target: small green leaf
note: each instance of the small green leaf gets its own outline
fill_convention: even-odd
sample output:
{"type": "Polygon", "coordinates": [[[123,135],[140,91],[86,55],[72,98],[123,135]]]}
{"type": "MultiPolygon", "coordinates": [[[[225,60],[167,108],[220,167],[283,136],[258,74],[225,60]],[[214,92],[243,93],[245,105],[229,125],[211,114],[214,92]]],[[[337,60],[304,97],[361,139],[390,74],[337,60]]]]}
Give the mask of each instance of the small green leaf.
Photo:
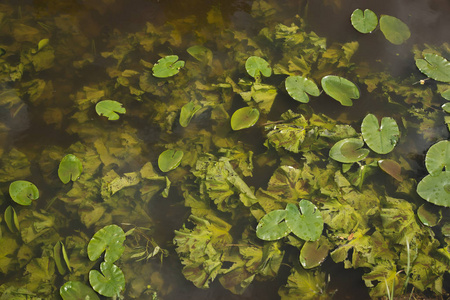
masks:
{"type": "Polygon", "coordinates": [[[201,62],[203,62],[207,64],[211,64],[212,63],[213,55],[211,50],[203,46],[199,45],[195,45],[190,47],[186,50],[192,57],[201,62]]]}
{"type": "Polygon", "coordinates": [[[64,244],[60,241],[58,241],[55,245],[53,249],[54,258],[58,271],[63,276],[66,272],[71,270],[70,266],[70,262],[66,252],[64,244]]]}
{"type": "Polygon", "coordinates": [[[299,202],[300,212],[296,204],[288,203],[286,207],[286,223],[288,227],[295,235],[304,240],[309,241],[313,241],[318,240],[323,230],[323,219],[321,213],[313,203],[307,200],[302,200],[299,202]]]}
{"type": "MultiPolygon", "coordinates": [[[[450,101],[450,89],[448,89],[446,90],[442,92],[441,91],[441,96],[445,99],[449,101],[450,101]]],[[[446,112],[448,112],[447,109],[446,112]]]]}
{"type": "Polygon", "coordinates": [[[425,160],[425,164],[428,171],[432,176],[437,175],[445,169],[446,171],[450,171],[450,141],[445,140],[436,143],[429,148],[426,155],[425,160]]]}
{"type": "MultiPolygon", "coordinates": [[[[445,82],[450,82],[450,62],[443,57],[436,54],[426,53],[424,55],[424,59],[416,59],[416,65],[419,70],[430,78],[438,81],[445,82]]],[[[450,92],[446,92],[446,96],[450,97],[450,92]]],[[[442,96],[447,99],[444,94],[442,96]]]]}
{"type": "Polygon", "coordinates": [[[67,184],[70,180],[75,181],[78,179],[81,174],[83,170],[82,164],[81,162],[75,155],[71,154],[67,154],[61,161],[59,165],[58,171],[58,175],[61,181],[65,184],[67,184]]]}
{"type": "Polygon", "coordinates": [[[201,105],[197,105],[192,101],[190,101],[190,102],[184,105],[181,109],[180,118],[179,117],[179,122],[182,127],[187,127],[189,124],[191,120],[197,111],[199,111],[202,107],[201,105]]]}
{"type": "Polygon", "coordinates": [[[435,176],[429,174],[419,182],[417,186],[417,193],[424,199],[431,203],[441,206],[450,207],[450,171],[444,171],[435,176]]]}
{"type": "Polygon", "coordinates": [[[379,160],[378,162],[378,166],[385,172],[394,178],[399,181],[403,181],[403,179],[401,176],[401,166],[396,161],[388,159],[383,159],[385,160],[379,160]]]}
{"type": "Polygon", "coordinates": [[[100,269],[101,273],[96,270],[91,270],[89,273],[89,281],[93,289],[98,293],[106,297],[119,297],[121,292],[125,287],[125,278],[123,273],[121,269],[117,266],[111,263],[103,262],[100,265],[100,269]]]}
{"type": "Polygon", "coordinates": [[[327,238],[321,235],[319,240],[313,241],[307,241],[303,246],[300,252],[300,256],[299,260],[304,269],[310,269],[318,266],[322,264],[322,263],[328,255],[330,249],[330,245],[327,238]]]}
{"type": "Polygon", "coordinates": [[[344,163],[353,163],[362,160],[367,157],[370,151],[367,149],[363,149],[364,142],[360,139],[356,138],[348,138],[337,142],[330,150],[329,155],[334,160],[344,163]]]}
{"type": "Polygon", "coordinates": [[[266,241],[270,241],[277,240],[284,237],[288,235],[291,231],[287,226],[286,222],[284,221],[286,214],[286,210],[274,210],[265,215],[259,222],[256,229],[256,233],[257,237],[261,239],[266,241]]]}
{"type": "Polygon", "coordinates": [[[245,67],[248,74],[254,78],[260,77],[260,73],[261,74],[266,77],[270,77],[272,73],[272,69],[267,61],[262,58],[255,56],[251,56],[246,60],[245,67]]]}
{"type": "Polygon", "coordinates": [[[383,33],[386,39],[393,44],[398,45],[403,43],[408,40],[411,34],[409,29],[407,25],[399,19],[392,16],[386,15],[382,15],[380,18],[380,29],[383,33]]]}
{"type": "Polygon", "coordinates": [[[418,215],[420,221],[426,226],[432,227],[435,226],[441,221],[442,217],[442,213],[440,208],[428,203],[424,203],[426,204],[421,205],[417,211],[417,215],[418,215]]]}
{"type": "Polygon", "coordinates": [[[234,112],[231,118],[231,126],[234,131],[245,129],[251,127],[256,124],[259,118],[260,114],[257,108],[245,107],[239,109],[234,112]]]}
{"type": "Polygon", "coordinates": [[[32,183],[28,181],[18,180],[20,181],[15,181],[10,184],[9,189],[9,193],[13,201],[14,201],[19,204],[24,205],[29,205],[33,202],[31,201],[39,198],[39,192],[36,186],[32,183]]]}
{"type": "Polygon", "coordinates": [[[400,134],[398,126],[396,122],[393,118],[385,117],[381,120],[381,127],[379,124],[378,120],[376,116],[372,114],[368,114],[362,122],[361,129],[362,135],[364,140],[371,150],[379,154],[386,154],[392,151],[396,144],[399,138],[400,134]]]}
{"type": "Polygon", "coordinates": [[[108,120],[117,120],[120,118],[119,117],[118,113],[122,114],[126,113],[126,109],[122,106],[122,104],[116,101],[112,100],[104,100],[97,103],[95,108],[98,115],[100,116],[104,116],[108,118],[108,120]]]}
{"type": "Polygon", "coordinates": [[[20,231],[20,228],[18,218],[14,208],[12,206],[8,206],[5,211],[4,215],[5,221],[9,230],[14,233],[16,233],[20,231]]]}
{"type": "Polygon", "coordinates": [[[39,41],[38,46],[38,51],[39,51],[49,44],[49,39],[43,39],[39,41]]]}
{"type": "Polygon", "coordinates": [[[360,97],[360,93],[358,87],[352,82],[342,77],[337,76],[333,75],[328,75],[322,78],[321,83],[322,87],[326,94],[338,101],[345,106],[352,106],[353,104],[352,99],[357,99],[360,97]]]}
{"type": "Polygon", "coordinates": [[[373,11],[369,9],[365,9],[364,12],[360,9],[357,9],[352,13],[351,18],[351,22],[354,28],[358,31],[362,33],[369,33],[373,31],[377,26],[378,24],[378,20],[377,16],[373,11]]]}
{"type": "Polygon", "coordinates": [[[449,102],[447,103],[446,103],[441,106],[442,108],[446,113],[450,113],[450,102],[449,102]]]}
{"type": "Polygon", "coordinates": [[[289,76],[285,82],[285,86],[288,93],[292,98],[300,102],[305,103],[309,102],[308,94],[315,96],[320,96],[320,91],[315,83],[311,80],[301,76],[289,76]]]}
{"type": "Polygon", "coordinates": [[[170,55],[163,58],[159,59],[152,69],[153,73],[153,77],[154,76],[158,78],[165,78],[170,77],[176,75],[179,71],[185,64],[186,63],[182,60],[178,61],[179,57],[176,55],[170,55]]]}
{"type": "Polygon", "coordinates": [[[97,231],[91,239],[88,245],[87,250],[88,256],[91,261],[96,261],[105,250],[105,254],[104,261],[107,262],[112,263],[119,259],[123,252],[125,248],[123,245],[126,237],[124,231],[119,226],[115,225],[108,225],[97,231]]]}
{"type": "Polygon", "coordinates": [[[161,171],[163,172],[167,172],[174,169],[178,167],[184,155],[184,151],[178,150],[169,149],[162,152],[159,156],[158,161],[158,165],[161,171]]]}
{"type": "Polygon", "coordinates": [[[67,281],[60,289],[60,294],[63,300],[101,300],[92,288],[80,282],[76,281],[67,281]]]}

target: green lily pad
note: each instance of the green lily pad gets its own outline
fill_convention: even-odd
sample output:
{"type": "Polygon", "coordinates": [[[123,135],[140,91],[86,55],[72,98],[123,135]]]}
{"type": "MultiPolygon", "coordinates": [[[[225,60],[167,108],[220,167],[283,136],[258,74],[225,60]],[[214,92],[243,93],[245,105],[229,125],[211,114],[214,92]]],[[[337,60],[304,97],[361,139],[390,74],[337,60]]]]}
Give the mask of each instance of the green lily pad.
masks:
{"type": "Polygon", "coordinates": [[[450,171],[444,171],[435,176],[429,174],[419,182],[417,186],[417,192],[421,197],[429,202],[437,205],[446,207],[450,207],[450,171]]]}
{"type": "Polygon", "coordinates": [[[337,142],[330,150],[329,155],[334,160],[344,163],[353,163],[362,160],[367,157],[370,151],[367,149],[362,148],[364,143],[361,139],[355,138],[348,138],[337,142]]]}
{"type": "Polygon", "coordinates": [[[32,183],[28,181],[18,180],[20,181],[15,181],[10,184],[9,189],[9,193],[13,201],[14,201],[19,204],[24,205],[29,205],[31,204],[33,200],[35,200],[39,198],[39,191],[36,186],[32,183]]]}
{"type": "Polygon", "coordinates": [[[184,155],[184,151],[178,150],[169,149],[162,152],[159,156],[158,161],[158,165],[161,171],[163,172],[167,172],[174,169],[178,167],[184,155]]]}
{"type": "Polygon", "coordinates": [[[373,31],[377,26],[378,24],[378,20],[377,15],[371,10],[366,8],[363,12],[361,9],[357,9],[352,13],[351,18],[351,22],[354,28],[358,31],[362,33],[369,33],[373,31]]]}
{"type": "MultiPolygon", "coordinates": [[[[446,82],[450,82],[450,62],[443,57],[436,54],[426,53],[424,55],[424,59],[416,59],[416,65],[420,71],[429,77],[437,81],[446,82]]],[[[443,96],[445,99],[444,95],[443,96]]]]}
{"type": "Polygon", "coordinates": [[[104,100],[97,103],[95,108],[98,115],[100,116],[104,116],[108,118],[108,120],[117,120],[119,119],[119,115],[118,113],[122,114],[126,113],[126,109],[122,106],[122,104],[116,101],[112,100],[104,100]]]}
{"type": "Polygon", "coordinates": [[[101,273],[96,270],[91,270],[89,273],[89,281],[93,289],[98,293],[106,297],[119,297],[121,292],[125,287],[125,278],[123,273],[121,269],[117,266],[111,263],[105,262],[100,263],[100,269],[101,273]]]}
{"type": "Polygon", "coordinates": [[[251,127],[256,124],[259,118],[260,114],[258,109],[249,107],[245,107],[239,109],[234,112],[231,118],[231,126],[234,131],[235,131],[251,127]]]}
{"type": "Polygon", "coordinates": [[[309,241],[313,241],[318,240],[323,230],[323,219],[321,213],[313,203],[307,200],[302,200],[299,202],[300,212],[296,204],[288,203],[286,207],[286,223],[288,227],[295,235],[304,240],[309,241]]]}
{"type": "Polygon", "coordinates": [[[192,101],[190,101],[190,102],[184,105],[181,109],[180,118],[179,117],[179,122],[182,127],[187,127],[189,124],[191,120],[197,111],[199,111],[202,107],[201,105],[197,105],[192,101]]]}
{"type": "Polygon", "coordinates": [[[432,227],[437,225],[441,220],[442,218],[442,214],[441,209],[433,205],[427,203],[422,205],[421,205],[417,211],[417,214],[420,221],[426,226],[432,227]]]}
{"type": "Polygon", "coordinates": [[[55,245],[53,249],[54,258],[58,271],[63,276],[66,272],[71,270],[70,263],[64,244],[60,241],[58,241],[55,245]]]}
{"type": "Polygon", "coordinates": [[[311,80],[301,76],[290,76],[286,79],[285,84],[286,90],[291,97],[296,100],[300,102],[305,103],[309,102],[308,94],[315,96],[320,96],[320,91],[316,84],[311,80]]]}
{"type": "Polygon", "coordinates": [[[270,241],[277,240],[284,237],[288,235],[292,231],[288,227],[285,221],[286,214],[286,210],[275,210],[270,212],[260,219],[256,229],[256,233],[257,237],[261,239],[266,241],[270,241]]]}
{"type": "Polygon", "coordinates": [[[320,235],[320,239],[313,241],[307,241],[303,246],[300,252],[300,256],[299,260],[304,269],[310,269],[318,266],[322,264],[325,259],[328,255],[330,249],[330,245],[326,237],[320,235]]]}
{"type": "Polygon", "coordinates": [[[397,18],[392,16],[386,15],[382,15],[380,18],[380,29],[383,33],[386,39],[393,44],[398,45],[403,43],[408,40],[411,34],[408,26],[403,22],[397,18]]]}
{"type": "Polygon", "coordinates": [[[352,82],[342,77],[337,76],[333,75],[328,75],[322,78],[321,83],[324,92],[334,99],[338,101],[345,106],[352,106],[353,104],[352,99],[357,99],[360,97],[360,93],[358,87],[352,82]]]}
{"type": "Polygon", "coordinates": [[[378,166],[385,172],[394,178],[399,181],[402,181],[403,179],[401,176],[401,166],[396,161],[388,159],[383,159],[385,160],[379,160],[378,162],[378,166]]]}
{"type": "Polygon", "coordinates": [[[246,60],[245,67],[248,74],[254,78],[260,77],[260,73],[261,74],[266,77],[270,77],[272,73],[272,69],[267,61],[262,58],[255,56],[251,56],[246,60]]]}
{"type": "Polygon", "coordinates": [[[91,261],[94,261],[98,259],[105,250],[105,254],[104,261],[107,262],[112,263],[119,259],[125,249],[123,245],[125,238],[125,234],[121,227],[114,225],[108,225],[97,231],[91,239],[88,245],[87,250],[88,256],[91,261]]]}
{"type": "Polygon", "coordinates": [[[444,104],[440,107],[447,113],[450,113],[450,102],[444,104]]]}
{"type": "Polygon", "coordinates": [[[450,141],[445,140],[436,143],[429,148],[426,155],[425,160],[425,164],[428,171],[431,175],[436,175],[444,170],[450,171],[450,141]]]}
{"type": "Polygon", "coordinates": [[[100,300],[100,299],[94,290],[90,287],[80,282],[76,281],[67,281],[60,289],[60,294],[63,300],[100,300]]]}
{"type": "Polygon", "coordinates": [[[153,73],[153,77],[154,76],[158,78],[165,78],[170,77],[176,75],[179,71],[185,64],[186,63],[182,60],[178,61],[179,57],[176,55],[170,55],[163,58],[159,59],[152,69],[153,73]]]}
{"type": "Polygon", "coordinates": [[[445,99],[449,101],[450,101],[450,89],[448,89],[443,92],[441,92],[441,96],[445,99]]]}
{"type": "Polygon", "coordinates": [[[396,144],[400,135],[399,129],[397,123],[393,118],[385,117],[381,120],[381,127],[379,124],[378,120],[376,116],[372,114],[368,114],[362,121],[361,129],[362,135],[364,140],[371,150],[379,154],[386,154],[392,151],[396,144]]]}
{"type": "Polygon", "coordinates": [[[204,63],[210,64],[212,63],[213,55],[211,50],[203,46],[199,45],[195,45],[190,47],[186,50],[192,57],[201,62],[206,62],[204,63]]]}
{"type": "Polygon", "coordinates": [[[72,154],[67,154],[61,161],[59,165],[58,171],[58,175],[61,181],[65,184],[67,184],[70,180],[75,181],[78,179],[81,174],[83,170],[83,167],[81,162],[76,156],[72,154]]]}
{"type": "Polygon", "coordinates": [[[18,218],[14,208],[12,206],[8,206],[5,211],[4,214],[4,218],[8,228],[11,232],[15,233],[20,231],[20,228],[18,218]]]}

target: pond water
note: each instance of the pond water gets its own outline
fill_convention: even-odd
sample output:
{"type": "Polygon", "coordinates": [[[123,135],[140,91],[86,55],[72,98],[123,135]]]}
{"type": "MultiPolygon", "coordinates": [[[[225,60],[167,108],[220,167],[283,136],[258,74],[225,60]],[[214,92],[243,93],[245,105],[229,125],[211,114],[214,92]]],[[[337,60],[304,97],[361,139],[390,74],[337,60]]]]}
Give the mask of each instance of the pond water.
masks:
{"type": "MultiPolygon", "coordinates": [[[[429,147],[449,138],[449,110],[441,107],[449,99],[450,81],[430,79],[416,67],[416,61],[430,52],[450,60],[450,2],[446,0],[400,0],[394,1],[344,0],[237,0],[231,1],[127,0],[5,0],[0,3],[0,202],[1,213],[0,266],[0,299],[61,299],[59,287],[66,286],[65,300],[96,291],[102,299],[372,299],[383,298],[446,299],[450,290],[450,225],[448,164],[444,150],[433,172],[425,162],[429,147]],[[372,9],[380,20],[383,15],[393,16],[405,23],[411,35],[399,44],[390,43],[388,32],[402,39],[403,29],[379,27],[364,35],[353,28],[350,18],[355,9],[372,9]],[[345,105],[334,99],[321,79],[331,74],[354,82],[358,96],[345,105]],[[306,103],[297,102],[285,88],[286,77],[298,75],[313,81],[321,91],[306,103]],[[255,125],[232,131],[230,121],[235,111],[250,106],[260,113],[255,125]],[[275,211],[287,216],[271,224],[270,234],[286,224],[286,232],[269,241],[260,235],[264,216],[275,211]],[[37,187],[40,196],[31,202],[30,190],[25,190],[25,204],[16,198],[10,188],[12,181],[27,180],[37,187]],[[314,230],[306,208],[297,206],[303,198],[320,212],[320,236],[309,240],[303,234],[314,230]],[[167,148],[184,152],[180,163],[169,161],[175,167],[164,173],[158,158],[167,148]],[[346,138],[362,140],[366,140],[365,150],[348,143],[337,152],[347,160],[359,155],[365,157],[345,162],[329,153],[333,145],[346,138]],[[437,178],[429,203],[416,192],[417,184],[431,172],[437,178]],[[76,156],[74,163],[65,165],[73,174],[77,160],[82,164],[82,172],[62,183],[61,161],[68,153],[76,156]],[[125,110],[111,120],[97,112],[103,100],[117,101],[125,110]],[[272,73],[252,76],[247,59],[253,56],[264,58],[272,73]],[[184,63],[173,69],[174,61],[161,69],[169,75],[156,76],[156,61],[174,54],[184,63]],[[361,134],[368,113],[389,122],[361,134]],[[303,230],[299,234],[289,226],[288,208],[294,207],[303,230]],[[392,149],[385,152],[375,151],[387,138],[392,149]],[[83,288],[66,285],[68,281],[84,283],[83,288]],[[125,243],[119,242],[122,228],[126,235],[125,243]],[[108,258],[108,253],[116,253],[117,259],[108,258]]],[[[439,75],[450,78],[449,65],[438,67],[439,75]]]]}

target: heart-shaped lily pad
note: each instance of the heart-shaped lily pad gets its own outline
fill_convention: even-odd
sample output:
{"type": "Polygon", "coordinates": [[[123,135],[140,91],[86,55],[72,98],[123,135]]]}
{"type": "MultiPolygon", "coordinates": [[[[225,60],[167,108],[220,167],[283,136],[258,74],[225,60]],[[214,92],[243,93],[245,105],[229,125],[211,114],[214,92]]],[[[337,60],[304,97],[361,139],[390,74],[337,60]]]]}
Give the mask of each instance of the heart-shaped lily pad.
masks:
{"type": "Polygon", "coordinates": [[[421,180],[417,186],[417,193],[423,198],[429,202],[441,206],[450,207],[450,171],[444,171],[435,176],[429,174],[421,180]]]}
{"type": "Polygon", "coordinates": [[[287,204],[286,209],[286,223],[289,229],[296,235],[300,238],[307,241],[313,241],[318,240],[323,230],[323,224],[324,224],[322,216],[316,206],[312,202],[303,199],[299,202],[300,212],[296,205],[291,203],[287,204]]]}
{"type": "Polygon", "coordinates": [[[36,186],[32,183],[28,181],[19,180],[11,183],[9,187],[9,193],[13,201],[14,201],[19,204],[24,205],[29,205],[31,204],[33,200],[35,200],[39,198],[39,192],[36,186]]]}
{"type": "Polygon", "coordinates": [[[357,99],[360,97],[360,93],[358,87],[352,82],[342,77],[337,76],[333,75],[328,75],[322,78],[321,83],[322,87],[326,94],[338,101],[345,106],[352,106],[353,104],[352,99],[357,99]]]}
{"type": "Polygon", "coordinates": [[[231,125],[232,129],[236,131],[239,130],[251,127],[251,126],[255,125],[259,118],[260,114],[258,109],[249,107],[245,107],[239,109],[234,112],[231,118],[231,125]]]}
{"type": "Polygon", "coordinates": [[[274,210],[265,215],[259,222],[256,229],[256,233],[257,237],[263,240],[270,241],[277,240],[284,237],[288,235],[291,231],[287,226],[285,221],[286,211],[284,210],[274,210]]]}
{"type": "Polygon", "coordinates": [[[270,77],[272,73],[272,69],[267,61],[262,58],[255,56],[251,56],[246,60],[245,67],[248,74],[254,78],[260,77],[260,73],[261,74],[266,77],[270,77]]]}
{"type": "Polygon", "coordinates": [[[186,63],[182,60],[178,61],[179,57],[176,55],[170,55],[163,58],[159,59],[152,69],[153,73],[153,76],[160,78],[165,78],[170,77],[176,75],[179,71],[185,64],[186,63]]]}
{"type": "Polygon", "coordinates": [[[411,34],[408,26],[403,22],[397,18],[392,16],[386,15],[382,15],[380,18],[380,29],[383,33],[386,39],[393,44],[398,45],[403,43],[408,40],[411,34]]]}
{"type": "Polygon", "coordinates": [[[351,22],[354,28],[358,31],[362,33],[369,33],[373,31],[377,26],[378,24],[378,20],[377,15],[371,10],[366,8],[363,12],[361,9],[357,9],[352,13],[351,18],[351,22]]]}
{"type": "Polygon", "coordinates": [[[78,281],[67,281],[60,289],[60,294],[63,300],[100,300],[100,299],[95,291],[90,287],[78,281]]]}
{"type": "Polygon", "coordinates": [[[114,225],[108,225],[97,231],[91,239],[89,243],[87,248],[88,256],[91,261],[96,261],[105,250],[105,256],[104,258],[105,262],[113,263],[121,256],[125,249],[123,245],[125,238],[125,234],[121,227],[114,225]]]}
{"type": "Polygon", "coordinates": [[[178,150],[169,149],[162,152],[159,156],[158,161],[158,165],[161,171],[163,172],[167,172],[174,169],[178,167],[184,155],[184,151],[178,150]]]}
{"type": "Polygon", "coordinates": [[[300,256],[299,260],[304,269],[310,269],[319,266],[325,259],[328,255],[330,249],[330,245],[327,238],[321,235],[319,240],[313,241],[307,241],[303,246],[300,252],[300,256]]]}
{"type": "Polygon", "coordinates": [[[100,265],[100,269],[101,273],[96,270],[91,270],[89,273],[89,281],[93,289],[98,293],[106,297],[119,297],[121,292],[125,287],[125,278],[123,273],[121,269],[117,266],[111,263],[103,262],[100,265]]]}
{"type": "Polygon", "coordinates": [[[78,179],[81,174],[83,169],[81,161],[74,155],[72,154],[67,154],[61,161],[59,165],[58,171],[58,175],[61,181],[65,184],[67,184],[70,180],[75,181],[78,179]]]}
{"type": "Polygon", "coordinates": [[[308,94],[315,96],[320,96],[320,91],[316,84],[311,80],[307,78],[300,76],[289,76],[285,81],[286,90],[291,97],[296,100],[300,102],[305,103],[309,102],[308,94]]]}
{"type": "Polygon", "coordinates": [[[420,71],[429,77],[435,80],[443,82],[450,82],[450,62],[443,57],[436,54],[426,53],[424,55],[424,59],[416,59],[416,65],[420,71]]]}
{"type": "Polygon", "coordinates": [[[16,214],[15,210],[12,206],[8,206],[5,211],[4,214],[4,218],[8,228],[11,232],[15,233],[20,231],[20,228],[17,214],[16,214]]]}
{"type": "Polygon", "coordinates": [[[196,112],[200,110],[202,106],[196,104],[192,101],[190,101],[190,102],[184,105],[181,109],[180,118],[179,117],[179,122],[182,127],[187,127],[192,119],[196,112]]]}
{"type": "Polygon", "coordinates": [[[421,205],[417,211],[417,214],[420,221],[426,226],[432,227],[435,226],[441,221],[442,217],[442,213],[440,208],[428,203],[421,205]]]}
{"type": "Polygon", "coordinates": [[[431,146],[427,152],[425,160],[425,164],[428,171],[431,175],[436,175],[443,171],[443,169],[450,171],[450,141],[445,140],[438,142],[431,146]]]}
{"type": "Polygon", "coordinates": [[[108,120],[118,120],[119,118],[119,113],[122,114],[126,113],[126,109],[122,106],[122,104],[116,101],[112,100],[104,100],[97,103],[95,108],[98,115],[100,116],[104,116],[108,118],[108,120]]]}
{"type": "Polygon", "coordinates": [[[334,160],[344,163],[353,163],[361,160],[367,157],[370,151],[367,149],[362,148],[364,143],[361,139],[355,138],[348,138],[337,142],[330,150],[329,155],[334,160]]]}
{"type": "Polygon", "coordinates": [[[378,162],[378,166],[385,172],[394,178],[399,181],[402,181],[403,179],[401,176],[401,166],[396,161],[388,159],[383,159],[385,160],[379,160],[378,162]]]}
{"type": "Polygon", "coordinates": [[[381,120],[381,124],[380,126],[376,116],[372,114],[368,114],[362,121],[361,130],[363,138],[367,145],[375,152],[379,154],[386,154],[392,151],[397,143],[400,133],[398,126],[396,122],[393,118],[385,117],[381,120]]]}

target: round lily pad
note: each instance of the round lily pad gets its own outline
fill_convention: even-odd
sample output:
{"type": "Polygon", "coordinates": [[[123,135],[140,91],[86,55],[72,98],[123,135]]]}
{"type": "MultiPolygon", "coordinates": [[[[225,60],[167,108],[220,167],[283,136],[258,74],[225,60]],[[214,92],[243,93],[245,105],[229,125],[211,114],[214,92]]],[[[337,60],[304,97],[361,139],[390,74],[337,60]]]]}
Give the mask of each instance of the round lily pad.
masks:
{"type": "Polygon", "coordinates": [[[65,184],[67,184],[70,180],[75,181],[78,179],[81,174],[83,169],[81,161],[74,155],[72,154],[67,154],[61,161],[59,165],[58,171],[58,175],[61,181],[65,184]]]}
{"type": "Polygon", "coordinates": [[[424,55],[424,59],[416,59],[415,63],[419,70],[430,78],[438,81],[445,82],[450,82],[450,62],[443,57],[436,54],[426,53],[424,55]]]}
{"type": "Polygon", "coordinates": [[[372,114],[368,114],[362,121],[361,130],[363,138],[367,145],[375,152],[379,154],[386,154],[392,151],[396,144],[400,135],[399,129],[397,123],[393,118],[385,117],[381,120],[381,124],[380,126],[376,116],[372,114]]]}
{"type": "Polygon", "coordinates": [[[108,225],[97,231],[91,239],[88,245],[87,250],[88,256],[91,261],[95,261],[100,257],[103,252],[105,252],[105,256],[104,258],[105,262],[113,263],[120,258],[125,249],[123,245],[125,238],[125,234],[121,227],[114,225],[108,225]]]}
{"type": "Polygon", "coordinates": [[[322,78],[321,83],[323,89],[326,94],[338,101],[345,106],[352,106],[353,104],[352,99],[357,99],[360,97],[360,93],[358,87],[352,82],[342,77],[337,76],[333,75],[328,75],[322,78]]]}
{"type": "Polygon", "coordinates": [[[421,180],[417,186],[417,193],[423,198],[429,202],[441,206],[450,207],[450,171],[444,171],[435,176],[429,174],[421,180]]]}
{"type": "Polygon", "coordinates": [[[435,206],[431,204],[426,203],[426,204],[421,205],[417,211],[417,214],[420,221],[426,226],[432,227],[437,225],[440,221],[442,218],[442,213],[440,208],[435,206]]]}
{"type": "Polygon", "coordinates": [[[95,291],[90,287],[78,281],[67,281],[60,289],[60,294],[63,300],[100,300],[100,299],[95,291]]]}
{"type": "Polygon", "coordinates": [[[371,10],[366,8],[363,12],[361,9],[357,9],[352,13],[351,18],[351,22],[354,28],[358,31],[362,33],[369,33],[373,31],[377,26],[378,24],[378,20],[377,15],[371,10]]]}
{"type": "Polygon", "coordinates": [[[295,235],[304,240],[309,241],[313,241],[318,240],[323,230],[323,220],[322,216],[316,206],[311,202],[307,200],[301,200],[299,204],[300,208],[300,212],[296,205],[291,203],[287,204],[286,209],[286,223],[288,227],[295,235]]]}
{"type": "Polygon", "coordinates": [[[14,201],[19,204],[24,205],[29,205],[31,204],[33,200],[35,200],[39,198],[39,192],[36,186],[32,183],[28,181],[18,180],[20,181],[15,181],[10,184],[9,189],[9,193],[13,201],[14,201]]]}
{"type": "Polygon", "coordinates": [[[425,158],[425,164],[428,171],[431,175],[436,175],[443,171],[443,169],[450,171],[450,141],[445,140],[436,143],[430,147],[428,151],[425,158]]]}
{"type": "Polygon", "coordinates": [[[182,127],[187,127],[195,114],[195,113],[201,109],[201,107],[200,105],[196,105],[193,101],[190,101],[190,102],[184,105],[181,109],[180,118],[179,117],[179,122],[182,127]]]}
{"type": "Polygon", "coordinates": [[[301,250],[299,259],[302,266],[306,269],[310,269],[318,266],[322,264],[325,259],[328,255],[330,249],[330,245],[326,237],[320,235],[320,239],[313,241],[306,241],[301,250]]]}
{"type": "Polygon", "coordinates": [[[178,150],[169,149],[162,152],[159,156],[158,161],[158,165],[161,171],[163,172],[167,172],[174,169],[178,167],[184,155],[184,151],[178,150]]]}
{"type": "Polygon", "coordinates": [[[329,155],[334,160],[344,163],[353,163],[361,160],[367,157],[370,151],[367,149],[362,148],[364,143],[361,139],[355,138],[348,138],[337,142],[330,150],[329,155]]]}
{"type": "Polygon", "coordinates": [[[260,77],[260,73],[261,74],[266,77],[270,77],[272,73],[272,69],[267,61],[262,58],[255,56],[251,56],[246,60],[245,67],[248,74],[254,78],[259,77],[260,77]]]}
{"type": "Polygon", "coordinates": [[[245,107],[239,109],[234,112],[231,118],[231,125],[232,129],[236,131],[239,130],[251,127],[251,126],[255,125],[259,118],[260,114],[257,108],[245,107]]]}
{"type": "Polygon", "coordinates": [[[186,63],[182,60],[178,61],[179,57],[176,55],[170,55],[163,58],[159,59],[152,69],[153,73],[153,77],[154,76],[158,78],[165,78],[170,77],[176,75],[179,71],[185,64],[186,63]]]}
{"type": "Polygon", "coordinates": [[[408,40],[411,34],[408,26],[403,22],[397,18],[392,16],[386,15],[382,15],[380,18],[380,29],[383,33],[386,39],[393,44],[398,45],[403,43],[408,40]]]}
{"type": "Polygon", "coordinates": [[[112,100],[104,100],[97,103],[95,108],[98,115],[100,116],[104,116],[108,118],[108,120],[118,120],[119,118],[119,113],[122,114],[126,113],[126,109],[122,106],[122,104],[116,101],[112,100]]]}
{"type": "Polygon", "coordinates": [[[89,281],[93,289],[98,293],[106,297],[119,297],[121,292],[125,287],[125,278],[123,273],[121,269],[117,266],[111,263],[103,262],[100,265],[100,269],[101,273],[96,270],[91,270],[89,273],[89,281]]]}
{"type": "Polygon", "coordinates": [[[383,159],[385,160],[379,160],[378,162],[378,166],[385,172],[394,178],[399,181],[402,181],[403,179],[401,176],[401,166],[396,161],[388,159],[383,159]]]}
{"type": "Polygon", "coordinates": [[[284,237],[288,235],[291,231],[287,226],[286,222],[284,221],[286,214],[286,210],[274,210],[265,215],[259,222],[256,229],[256,233],[257,237],[263,240],[270,241],[277,240],[284,237]]]}
{"type": "Polygon", "coordinates": [[[320,91],[316,84],[311,80],[307,78],[300,76],[289,76],[285,81],[286,90],[291,97],[296,100],[300,102],[305,103],[309,102],[308,94],[315,96],[320,96],[320,91]]]}

